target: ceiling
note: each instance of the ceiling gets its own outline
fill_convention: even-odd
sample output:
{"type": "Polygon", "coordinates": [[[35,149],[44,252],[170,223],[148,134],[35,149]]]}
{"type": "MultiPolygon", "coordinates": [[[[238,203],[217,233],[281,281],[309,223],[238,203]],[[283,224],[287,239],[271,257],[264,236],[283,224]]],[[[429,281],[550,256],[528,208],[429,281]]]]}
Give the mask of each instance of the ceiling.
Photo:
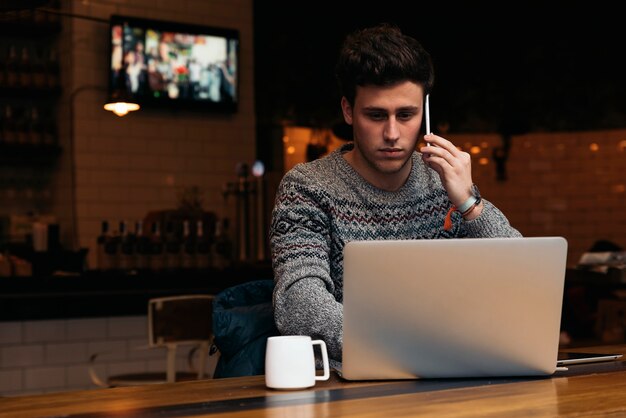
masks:
{"type": "Polygon", "coordinates": [[[431,97],[431,116],[434,125],[447,123],[451,131],[476,132],[494,131],[507,132],[588,130],[626,127],[626,65],[623,58],[625,39],[620,14],[598,2],[590,3],[561,2],[512,4],[508,3],[469,2],[453,6],[448,2],[410,5],[404,2],[380,3],[368,9],[363,2],[322,0],[307,3],[278,0],[255,1],[254,17],[255,77],[258,121],[262,124],[275,124],[287,120],[300,125],[319,126],[331,125],[340,119],[339,99],[333,73],[334,62],[342,39],[354,29],[384,21],[396,23],[407,33],[417,38],[432,55],[437,79],[431,97]]]}

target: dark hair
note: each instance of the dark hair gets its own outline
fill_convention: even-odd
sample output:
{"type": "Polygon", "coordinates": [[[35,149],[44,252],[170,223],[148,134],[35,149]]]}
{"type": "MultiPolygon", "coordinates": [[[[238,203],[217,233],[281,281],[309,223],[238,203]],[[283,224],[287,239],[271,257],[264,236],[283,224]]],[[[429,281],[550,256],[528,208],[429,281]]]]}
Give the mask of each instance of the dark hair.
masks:
{"type": "Polygon", "coordinates": [[[434,72],[430,55],[416,39],[403,34],[397,26],[385,22],[376,26],[359,30],[347,36],[341,48],[336,68],[336,75],[341,94],[353,105],[357,86],[375,85],[380,86],[388,86],[404,81],[410,81],[423,85],[425,94],[431,91],[434,81],[434,72]]]}

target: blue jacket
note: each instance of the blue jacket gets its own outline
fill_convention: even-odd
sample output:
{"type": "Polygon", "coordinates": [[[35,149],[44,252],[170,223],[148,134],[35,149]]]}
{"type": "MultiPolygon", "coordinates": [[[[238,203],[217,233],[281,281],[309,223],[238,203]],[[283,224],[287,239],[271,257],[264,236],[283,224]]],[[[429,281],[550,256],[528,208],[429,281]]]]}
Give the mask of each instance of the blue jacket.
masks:
{"type": "Polygon", "coordinates": [[[220,351],[220,355],[213,378],[219,378],[258,375],[264,374],[264,367],[267,336],[280,335],[275,325],[272,304],[273,280],[258,280],[244,283],[228,288],[217,294],[213,302],[213,321],[214,343],[220,351]]]}

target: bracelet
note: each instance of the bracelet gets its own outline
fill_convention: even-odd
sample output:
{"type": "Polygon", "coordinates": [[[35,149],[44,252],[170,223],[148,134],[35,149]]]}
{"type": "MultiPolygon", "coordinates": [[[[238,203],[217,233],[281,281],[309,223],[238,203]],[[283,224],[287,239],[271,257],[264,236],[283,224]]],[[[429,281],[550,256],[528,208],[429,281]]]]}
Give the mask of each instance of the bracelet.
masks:
{"type": "Polygon", "coordinates": [[[473,203],[466,211],[461,213],[461,216],[464,217],[469,214],[478,206],[479,202],[480,201],[477,201],[473,203]]]}
{"type": "Polygon", "coordinates": [[[478,203],[478,199],[473,195],[471,195],[465,202],[458,206],[456,210],[462,214],[464,214],[471,208],[478,203]]]}
{"type": "Polygon", "coordinates": [[[452,227],[452,213],[455,211],[460,212],[462,217],[466,216],[476,208],[480,203],[481,203],[482,199],[479,194],[478,196],[470,196],[458,209],[456,206],[452,205],[446,214],[444,221],[444,230],[449,231],[452,227]],[[463,211],[459,209],[465,206],[469,206],[463,211]]]}

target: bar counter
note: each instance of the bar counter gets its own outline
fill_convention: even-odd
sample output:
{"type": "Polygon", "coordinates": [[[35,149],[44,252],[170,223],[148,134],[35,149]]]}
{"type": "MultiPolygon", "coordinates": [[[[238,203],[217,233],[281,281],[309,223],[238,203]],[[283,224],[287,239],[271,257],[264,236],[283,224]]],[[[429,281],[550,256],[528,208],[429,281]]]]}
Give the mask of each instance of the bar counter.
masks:
{"type": "Polygon", "coordinates": [[[145,315],[148,298],[185,294],[215,294],[229,287],[248,281],[274,278],[269,260],[268,262],[235,263],[225,268],[194,269],[156,272],[141,272],[132,274],[116,271],[88,271],[78,275],[60,276],[9,277],[0,279],[0,321],[31,320],[69,318],[82,318],[108,316],[145,315]]]}
{"type": "MultiPolygon", "coordinates": [[[[353,417],[410,417],[421,416],[454,417],[496,416],[500,417],[527,416],[623,416],[626,412],[626,365],[623,360],[573,366],[567,371],[556,373],[550,377],[446,379],[346,382],[333,373],[330,380],[318,382],[315,387],[307,390],[279,391],[266,389],[263,376],[258,376],[133,387],[50,394],[0,399],[0,418],[66,417],[70,418],[139,417],[202,417],[216,415],[223,417],[321,417],[330,416],[353,417]]],[[[580,348],[572,351],[585,351],[625,353],[626,345],[580,348]]]]}

